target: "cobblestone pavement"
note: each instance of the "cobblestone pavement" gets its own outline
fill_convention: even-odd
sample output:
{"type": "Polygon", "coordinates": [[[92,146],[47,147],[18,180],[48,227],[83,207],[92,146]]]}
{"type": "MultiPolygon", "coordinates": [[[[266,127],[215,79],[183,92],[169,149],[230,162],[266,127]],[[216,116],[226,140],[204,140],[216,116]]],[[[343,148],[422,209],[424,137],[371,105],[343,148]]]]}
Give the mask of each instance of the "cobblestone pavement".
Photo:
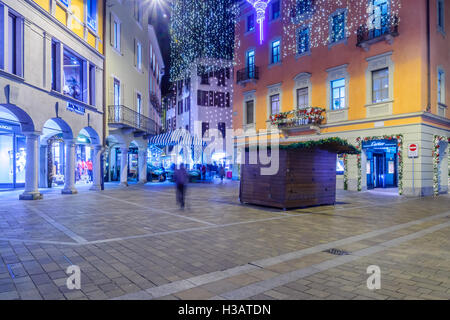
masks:
{"type": "Polygon", "coordinates": [[[61,195],[58,190],[47,191],[44,200],[31,202],[17,200],[18,192],[0,192],[0,299],[371,299],[450,299],[450,197],[408,198],[387,193],[338,191],[337,205],[294,210],[285,212],[261,207],[241,205],[238,200],[238,183],[228,182],[224,184],[195,184],[188,187],[188,207],[183,211],[176,207],[173,185],[167,184],[134,185],[124,189],[110,184],[104,192],[91,192],[81,187],[78,195],[61,195]],[[71,264],[81,267],[81,290],[68,290],[66,270],[71,264]],[[372,264],[381,268],[381,290],[367,290],[367,268],[372,264]],[[344,250],[347,255],[335,255],[324,251],[333,248],[344,250]]]}

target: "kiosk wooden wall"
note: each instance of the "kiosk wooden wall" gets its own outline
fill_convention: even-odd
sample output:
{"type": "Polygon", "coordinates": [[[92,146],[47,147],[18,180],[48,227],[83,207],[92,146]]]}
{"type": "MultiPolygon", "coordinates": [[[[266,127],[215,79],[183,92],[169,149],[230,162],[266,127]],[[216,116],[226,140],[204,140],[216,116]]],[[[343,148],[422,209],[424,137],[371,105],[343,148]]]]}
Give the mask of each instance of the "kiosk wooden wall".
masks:
{"type": "Polygon", "coordinates": [[[309,149],[279,149],[279,170],[277,174],[268,176],[260,174],[262,165],[260,164],[253,165],[249,164],[249,151],[246,152],[246,164],[242,165],[241,172],[240,199],[243,203],[253,204],[286,209],[322,205],[330,205],[336,203],[336,151],[329,151],[317,147],[309,149]]]}

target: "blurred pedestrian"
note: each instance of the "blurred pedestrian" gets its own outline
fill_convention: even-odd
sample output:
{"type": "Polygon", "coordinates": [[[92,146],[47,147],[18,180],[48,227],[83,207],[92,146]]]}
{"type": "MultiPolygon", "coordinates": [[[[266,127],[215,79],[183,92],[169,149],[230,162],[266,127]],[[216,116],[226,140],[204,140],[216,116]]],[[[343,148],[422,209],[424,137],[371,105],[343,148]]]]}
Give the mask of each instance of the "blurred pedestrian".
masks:
{"type": "Polygon", "coordinates": [[[177,202],[180,206],[181,209],[184,209],[185,205],[185,197],[187,178],[187,173],[184,164],[180,164],[180,166],[177,170],[176,168],[174,173],[176,185],[176,196],[177,202]]]}
{"type": "Polygon", "coordinates": [[[223,180],[225,176],[225,170],[223,166],[224,165],[220,165],[219,172],[220,180],[221,178],[221,183],[223,183],[223,180]]]}

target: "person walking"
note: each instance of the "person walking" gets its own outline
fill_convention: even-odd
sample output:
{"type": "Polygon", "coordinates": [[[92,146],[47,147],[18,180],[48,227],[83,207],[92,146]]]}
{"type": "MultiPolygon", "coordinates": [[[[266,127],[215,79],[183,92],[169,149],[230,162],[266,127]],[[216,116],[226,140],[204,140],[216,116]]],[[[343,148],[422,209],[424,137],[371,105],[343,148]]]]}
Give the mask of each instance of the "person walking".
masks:
{"type": "Polygon", "coordinates": [[[203,163],[201,170],[202,174],[202,180],[206,180],[206,167],[203,163]]]}
{"type": "Polygon", "coordinates": [[[225,170],[223,166],[224,165],[220,165],[219,172],[220,180],[221,178],[221,183],[223,183],[223,180],[225,176],[225,170]]]}
{"type": "Polygon", "coordinates": [[[88,173],[89,181],[89,182],[93,182],[93,164],[91,160],[89,159],[86,163],[88,173]]]}
{"type": "Polygon", "coordinates": [[[180,166],[177,170],[176,168],[174,173],[176,185],[176,198],[177,202],[180,206],[181,209],[184,209],[185,205],[185,197],[187,178],[187,173],[185,169],[184,164],[180,164],[180,166]]]}

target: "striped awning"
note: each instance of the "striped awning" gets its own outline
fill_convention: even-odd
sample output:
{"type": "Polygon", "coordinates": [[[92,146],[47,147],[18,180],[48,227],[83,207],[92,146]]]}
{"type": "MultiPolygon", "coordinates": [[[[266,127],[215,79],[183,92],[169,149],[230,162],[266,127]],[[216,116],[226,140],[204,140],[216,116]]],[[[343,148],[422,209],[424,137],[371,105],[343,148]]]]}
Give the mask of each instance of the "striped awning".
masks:
{"type": "Polygon", "coordinates": [[[150,138],[149,143],[150,145],[163,146],[173,146],[177,145],[192,146],[203,146],[207,144],[205,143],[202,144],[202,140],[196,136],[192,136],[188,131],[182,130],[175,130],[175,131],[163,133],[150,138]]]}

